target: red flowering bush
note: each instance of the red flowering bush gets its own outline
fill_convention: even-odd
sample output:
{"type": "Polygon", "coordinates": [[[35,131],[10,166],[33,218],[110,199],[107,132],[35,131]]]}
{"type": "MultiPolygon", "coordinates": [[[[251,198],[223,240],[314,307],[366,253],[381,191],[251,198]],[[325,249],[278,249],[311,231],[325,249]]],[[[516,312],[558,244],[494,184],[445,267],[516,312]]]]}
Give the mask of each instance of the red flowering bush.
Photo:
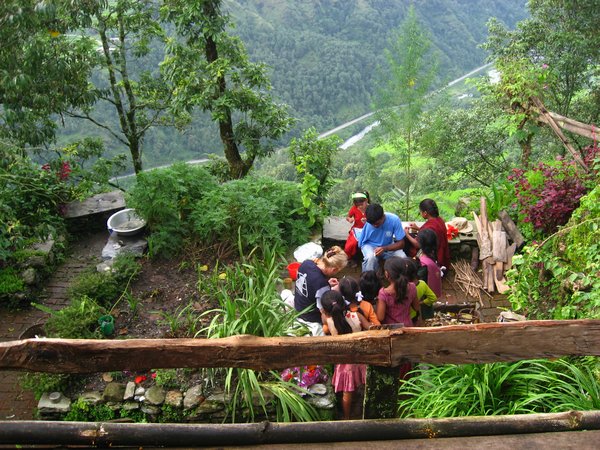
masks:
{"type": "MultiPolygon", "coordinates": [[[[545,235],[549,235],[555,232],[559,226],[566,225],[572,213],[579,205],[579,199],[589,191],[588,185],[594,175],[581,172],[574,162],[569,162],[559,156],[552,164],[540,163],[535,167],[526,171],[522,169],[515,168],[508,179],[515,185],[516,207],[523,221],[532,225],[535,231],[545,235]]],[[[591,153],[596,153],[598,149],[592,148],[591,153]]]]}

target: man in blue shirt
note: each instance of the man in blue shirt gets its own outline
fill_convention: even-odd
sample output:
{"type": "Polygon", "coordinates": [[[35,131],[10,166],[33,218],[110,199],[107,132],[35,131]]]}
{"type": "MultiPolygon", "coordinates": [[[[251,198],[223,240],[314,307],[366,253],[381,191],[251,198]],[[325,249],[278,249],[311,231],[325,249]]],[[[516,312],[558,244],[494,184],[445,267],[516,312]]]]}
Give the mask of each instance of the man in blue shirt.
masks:
{"type": "Polygon", "coordinates": [[[358,244],[363,254],[362,271],[377,270],[380,259],[386,259],[392,256],[406,257],[403,250],[405,233],[401,221],[397,215],[384,211],[381,205],[377,204],[370,204],[366,210],[366,222],[359,239],[358,244]]]}

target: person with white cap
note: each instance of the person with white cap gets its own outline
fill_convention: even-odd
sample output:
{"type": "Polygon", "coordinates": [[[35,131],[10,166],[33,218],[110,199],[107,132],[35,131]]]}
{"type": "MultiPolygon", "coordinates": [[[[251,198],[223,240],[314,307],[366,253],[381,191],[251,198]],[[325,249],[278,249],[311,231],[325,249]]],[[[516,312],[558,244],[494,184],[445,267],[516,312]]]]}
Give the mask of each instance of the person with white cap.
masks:
{"type": "Polygon", "coordinates": [[[346,220],[352,224],[348,237],[345,244],[344,250],[348,257],[349,262],[356,255],[358,248],[358,239],[366,221],[366,217],[365,212],[370,200],[368,191],[357,192],[352,195],[353,204],[346,217],[346,220]]]}

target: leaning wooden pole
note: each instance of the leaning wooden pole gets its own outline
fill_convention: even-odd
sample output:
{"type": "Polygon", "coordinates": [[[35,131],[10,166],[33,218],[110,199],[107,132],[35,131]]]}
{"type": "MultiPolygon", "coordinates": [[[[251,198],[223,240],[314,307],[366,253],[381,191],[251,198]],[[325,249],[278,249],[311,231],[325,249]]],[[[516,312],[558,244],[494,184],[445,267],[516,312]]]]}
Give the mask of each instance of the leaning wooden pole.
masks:
{"type": "Polygon", "coordinates": [[[543,117],[545,123],[547,123],[561,141],[567,150],[571,155],[576,162],[587,172],[589,169],[579,153],[575,150],[566,137],[562,132],[559,126],[554,119],[549,113],[539,98],[535,97],[531,97],[533,102],[539,110],[540,117],[543,117]]]}
{"type": "Polygon", "coordinates": [[[262,338],[248,335],[219,339],[152,339],[106,340],[32,339],[0,343],[0,368],[55,373],[84,373],[119,370],[140,370],[154,368],[238,367],[262,370],[314,364],[361,363],[379,366],[395,367],[406,361],[437,364],[454,363],[482,363],[568,356],[600,356],[600,320],[573,320],[569,321],[532,321],[508,323],[489,323],[428,328],[415,328],[369,331],[340,336],[262,338]]]}

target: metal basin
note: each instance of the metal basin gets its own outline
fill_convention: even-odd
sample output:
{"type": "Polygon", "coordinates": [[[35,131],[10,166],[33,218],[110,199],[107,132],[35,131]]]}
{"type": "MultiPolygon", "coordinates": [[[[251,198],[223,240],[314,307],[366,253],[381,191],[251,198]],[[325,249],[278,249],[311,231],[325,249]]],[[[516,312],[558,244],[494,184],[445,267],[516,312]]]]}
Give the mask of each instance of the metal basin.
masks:
{"type": "Polygon", "coordinates": [[[133,208],[129,208],[120,211],[110,216],[107,222],[107,227],[109,231],[113,231],[122,236],[132,236],[142,231],[146,224],[145,220],[138,216],[133,208]]]}

